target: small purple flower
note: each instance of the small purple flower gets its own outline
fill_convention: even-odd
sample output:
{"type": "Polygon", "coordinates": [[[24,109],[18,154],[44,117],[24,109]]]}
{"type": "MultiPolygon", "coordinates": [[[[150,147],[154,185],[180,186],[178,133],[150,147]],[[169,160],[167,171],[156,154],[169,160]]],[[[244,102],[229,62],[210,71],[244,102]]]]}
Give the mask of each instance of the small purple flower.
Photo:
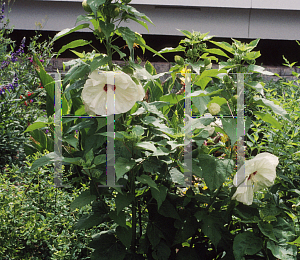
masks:
{"type": "Polygon", "coordinates": [[[9,65],[9,61],[3,61],[1,66],[0,69],[1,70],[8,66],[9,65]]]}
{"type": "Polygon", "coordinates": [[[45,61],[43,59],[39,59],[41,60],[39,61],[43,63],[45,61]]]}
{"type": "Polygon", "coordinates": [[[5,10],[5,2],[4,4],[3,2],[2,7],[0,18],[0,21],[4,18],[6,17],[3,15],[5,10]]]}
{"type": "Polygon", "coordinates": [[[47,128],[45,132],[46,132],[46,135],[49,131],[47,128]]]}

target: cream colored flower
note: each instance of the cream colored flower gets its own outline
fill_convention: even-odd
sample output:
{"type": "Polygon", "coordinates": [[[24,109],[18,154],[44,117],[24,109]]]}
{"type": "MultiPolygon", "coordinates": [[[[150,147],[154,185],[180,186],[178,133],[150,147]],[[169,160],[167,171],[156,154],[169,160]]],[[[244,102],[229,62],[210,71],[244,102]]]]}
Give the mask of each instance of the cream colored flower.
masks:
{"type": "Polygon", "coordinates": [[[210,126],[215,127],[223,128],[222,122],[220,118],[216,118],[216,121],[215,121],[211,123],[210,122],[210,126]]]}
{"type": "Polygon", "coordinates": [[[215,128],[209,125],[207,126],[206,127],[205,125],[204,130],[208,131],[209,136],[210,136],[215,132],[215,128]]]}
{"type": "Polygon", "coordinates": [[[131,78],[130,76],[122,72],[114,72],[114,86],[108,84],[107,79],[107,73],[113,73],[96,70],[89,75],[89,78],[86,82],[82,91],[82,98],[85,106],[85,110],[87,114],[92,115],[108,115],[124,113],[130,110],[134,105],[138,101],[142,101],[145,95],[145,91],[141,85],[137,85],[131,78]],[[115,109],[112,102],[107,102],[107,97],[115,95],[115,109]]]}
{"type": "Polygon", "coordinates": [[[235,193],[232,197],[233,200],[239,201],[247,205],[251,205],[253,201],[253,193],[266,187],[269,187],[273,184],[276,177],[276,167],[279,162],[278,158],[272,154],[264,152],[245,162],[244,166],[240,168],[234,177],[233,184],[238,187],[235,193]]]}
{"type": "Polygon", "coordinates": [[[215,115],[219,113],[220,111],[220,105],[219,105],[216,103],[211,103],[208,107],[208,109],[211,115],[215,115]]]}

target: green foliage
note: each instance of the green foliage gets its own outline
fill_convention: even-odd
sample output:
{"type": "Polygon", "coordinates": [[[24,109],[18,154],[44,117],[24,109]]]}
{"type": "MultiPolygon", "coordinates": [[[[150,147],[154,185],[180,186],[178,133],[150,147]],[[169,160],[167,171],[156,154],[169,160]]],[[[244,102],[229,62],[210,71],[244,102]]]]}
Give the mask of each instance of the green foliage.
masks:
{"type": "Polygon", "coordinates": [[[91,254],[92,250],[86,246],[90,239],[87,234],[92,235],[94,232],[73,231],[73,227],[83,213],[90,210],[90,206],[84,207],[80,210],[70,212],[70,204],[81,190],[74,189],[70,190],[65,188],[58,189],[53,186],[53,167],[42,167],[35,171],[30,170],[32,162],[42,155],[38,153],[26,158],[27,165],[21,168],[17,166],[6,167],[5,171],[1,176],[0,195],[1,199],[1,206],[0,235],[2,239],[0,247],[0,259],[7,259],[88,259],[91,254]]]}
{"type": "MultiPolygon", "coordinates": [[[[0,121],[0,164],[2,169],[4,165],[18,162],[21,165],[25,159],[26,154],[30,154],[37,149],[31,144],[35,142],[27,132],[25,135],[23,133],[30,124],[39,117],[44,115],[44,105],[45,95],[43,87],[45,86],[35,74],[33,56],[35,56],[38,62],[47,65],[52,55],[51,53],[52,45],[51,41],[40,42],[38,33],[28,41],[24,37],[22,42],[17,44],[11,40],[9,35],[12,30],[7,29],[9,21],[4,18],[0,24],[0,58],[1,62],[0,71],[0,112],[1,116],[0,121]],[[27,53],[24,53],[24,49],[27,44],[27,53]]],[[[45,134],[46,127],[44,128],[40,134],[45,134]]]]}
{"type": "MultiPolygon", "coordinates": [[[[257,74],[271,75],[262,67],[254,64],[261,53],[255,50],[259,40],[255,40],[247,44],[233,39],[233,44],[210,41],[220,48],[207,49],[206,41],[213,39],[207,33],[180,31],[186,36],[175,49],[167,48],[158,53],[147,46],[141,35],[133,32],[127,27],[119,26],[122,21],[132,20],[148,28],[145,21],[152,23],[148,17],[127,4],[131,1],[86,0],[87,14],[78,17],[77,22],[85,22],[79,26],[63,30],[55,36],[54,41],[80,29],[91,27],[97,39],[105,45],[107,53],[79,53],[73,50],[78,58],[64,64],[71,67],[63,79],[62,110],[64,114],[81,116],[86,112],[81,99],[81,92],[89,73],[96,69],[107,71],[119,70],[128,73],[135,82],[142,84],[147,94],[143,101],[138,101],[127,113],[116,115],[114,136],[108,136],[105,117],[89,118],[63,118],[63,143],[62,158],[50,150],[53,140],[53,131],[47,135],[40,132],[46,127],[53,130],[53,120],[54,79],[45,72],[42,62],[35,55],[34,60],[39,77],[47,92],[47,119],[39,118],[26,130],[36,142],[30,148],[42,151],[47,147],[50,152],[30,163],[28,173],[37,173],[38,181],[31,191],[38,198],[39,206],[33,200],[29,203],[33,213],[26,222],[36,224],[38,232],[25,233],[24,226],[13,223],[7,227],[6,222],[19,216],[19,222],[23,224],[21,215],[22,203],[11,204],[11,200],[5,200],[4,212],[15,214],[13,218],[4,216],[8,251],[3,247],[1,252],[6,257],[21,251],[23,257],[34,256],[36,252],[30,248],[12,244],[10,237],[20,232],[29,245],[35,242],[44,258],[56,250],[53,257],[80,259],[137,259],[296,259],[299,233],[299,180],[297,176],[299,155],[297,149],[299,145],[297,125],[299,114],[297,107],[298,81],[277,83],[269,87],[257,74]],[[230,72],[254,72],[244,78],[246,113],[247,159],[263,151],[267,151],[279,157],[280,162],[275,183],[272,187],[254,193],[254,204],[247,206],[231,199],[237,188],[231,185],[236,170],[235,163],[237,146],[236,127],[237,101],[242,97],[236,95],[238,77],[230,72]],[[41,176],[49,183],[49,175],[44,174],[50,167],[44,167],[62,159],[65,171],[64,181],[73,184],[75,191],[66,194],[63,187],[55,201],[64,207],[48,209],[49,199],[53,197],[53,188],[40,193],[35,191],[43,188],[41,176]],[[184,52],[184,57],[176,56],[175,61],[169,72],[170,77],[164,82],[159,78],[165,74],[158,74],[151,63],[134,62],[134,48],[137,44],[159,55],[174,51],[184,52]],[[106,161],[111,159],[106,153],[106,137],[114,138],[115,152],[115,186],[107,185],[106,161]],[[185,150],[186,124],[191,131],[193,165],[190,177],[186,171],[185,150]],[[217,115],[221,117],[222,124],[208,113],[208,107],[214,102],[221,108],[217,115]],[[191,96],[193,107],[193,118],[186,119],[184,103],[191,96]],[[128,59],[120,46],[113,45],[118,36],[125,41],[130,52],[128,59]],[[126,60],[126,64],[122,67],[112,63],[113,52],[126,60]],[[191,74],[191,94],[187,97],[184,93],[187,83],[186,74],[191,74]],[[53,226],[50,234],[41,232],[48,222],[53,226]],[[220,69],[211,69],[212,61],[218,62],[220,69]],[[81,251],[81,241],[85,243],[86,251],[81,251]],[[84,232],[89,232],[90,240],[84,236],[84,232]],[[58,227],[64,228],[64,232],[57,232],[58,227]],[[77,243],[71,241],[77,235],[77,243]],[[57,217],[48,220],[50,215],[57,217]],[[288,92],[289,100],[284,91],[288,92]]],[[[91,43],[78,39],[62,47],[58,53],[91,43]]],[[[21,190],[27,185],[21,185],[20,194],[30,194],[29,190],[21,190]]],[[[9,187],[4,181],[5,190],[9,187]]]]}

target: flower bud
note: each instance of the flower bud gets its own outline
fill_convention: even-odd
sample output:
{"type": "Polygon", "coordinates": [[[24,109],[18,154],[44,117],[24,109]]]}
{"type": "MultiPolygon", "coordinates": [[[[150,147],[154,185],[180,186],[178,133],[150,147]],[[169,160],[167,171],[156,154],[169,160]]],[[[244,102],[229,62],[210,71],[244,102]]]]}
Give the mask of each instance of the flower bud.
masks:
{"type": "Polygon", "coordinates": [[[184,59],[178,55],[177,54],[174,58],[175,62],[179,65],[184,65],[184,59]]]}
{"type": "Polygon", "coordinates": [[[220,105],[219,105],[216,103],[211,103],[208,108],[209,111],[211,115],[215,115],[219,113],[220,111],[220,105]]]}
{"type": "Polygon", "coordinates": [[[92,13],[92,9],[90,7],[87,3],[87,0],[83,0],[82,2],[82,6],[84,10],[85,11],[89,13],[92,13]]]}

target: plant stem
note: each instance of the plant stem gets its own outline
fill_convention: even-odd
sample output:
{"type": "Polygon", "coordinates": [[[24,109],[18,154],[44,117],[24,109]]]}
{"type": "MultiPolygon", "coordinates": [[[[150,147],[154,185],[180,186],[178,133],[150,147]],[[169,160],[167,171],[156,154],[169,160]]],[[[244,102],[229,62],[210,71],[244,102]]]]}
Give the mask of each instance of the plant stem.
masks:
{"type": "Polygon", "coordinates": [[[131,175],[130,179],[131,183],[131,192],[134,196],[134,198],[132,204],[132,239],[130,248],[132,253],[135,254],[136,240],[136,206],[135,189],[135,176],[134,171],[131,171],[131,175]]]}

